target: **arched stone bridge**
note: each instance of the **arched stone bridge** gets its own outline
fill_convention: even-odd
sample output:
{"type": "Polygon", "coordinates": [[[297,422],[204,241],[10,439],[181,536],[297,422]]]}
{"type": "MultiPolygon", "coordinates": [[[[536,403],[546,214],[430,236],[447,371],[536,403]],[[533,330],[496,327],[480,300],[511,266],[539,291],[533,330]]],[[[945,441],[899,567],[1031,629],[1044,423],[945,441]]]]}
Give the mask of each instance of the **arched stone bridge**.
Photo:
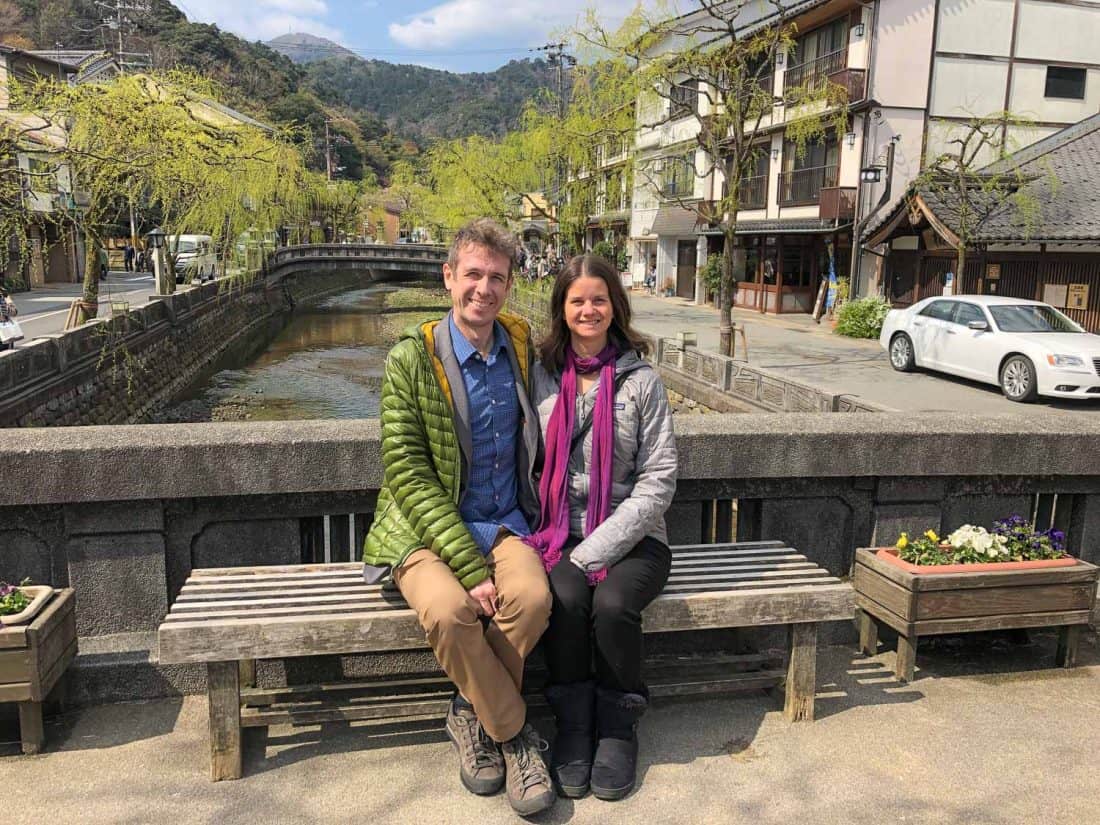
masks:
{"type": "Polygon", "coordinates": [[[283,247],[276,249],[268,259],[268,278],[278,279],[287,275],[305,272],[346,271],[369,271],[373,280],[422,280],[442,277],[442,266],[447,256],[447,248],[441,245],[413,244],[382,245],[374,244],[311,244],[283,247]]]}

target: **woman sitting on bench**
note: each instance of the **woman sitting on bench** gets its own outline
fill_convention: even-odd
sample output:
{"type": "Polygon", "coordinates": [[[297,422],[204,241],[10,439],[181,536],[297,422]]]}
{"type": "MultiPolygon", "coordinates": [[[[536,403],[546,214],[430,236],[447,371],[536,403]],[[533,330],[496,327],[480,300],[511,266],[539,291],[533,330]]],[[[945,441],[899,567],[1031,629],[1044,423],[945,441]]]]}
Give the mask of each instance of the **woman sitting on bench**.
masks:
{"type": "Polygon", "coordinates": [[[547,450],[540,483],[540,528],[527,540],[541,553],[554,598],[549,627],[542,639],[551,677],[546,694],[558,722],[550,769],[562,795],[581,798],[589,788],[601,799],[621,799],[634,787],[637,755],[636,723],[648,705],[648,692],[642,678],[642,610],[659,595],[669,576],[671,561],[664,520],[675,490],[677,459],[672,414],[662,381],[643,357],[649,347],[631,327],[629,301],[616,270],[599,256],[576,256],[556,279],[552,292],[550,332],[541,345],[532,383],[547,450]]]}

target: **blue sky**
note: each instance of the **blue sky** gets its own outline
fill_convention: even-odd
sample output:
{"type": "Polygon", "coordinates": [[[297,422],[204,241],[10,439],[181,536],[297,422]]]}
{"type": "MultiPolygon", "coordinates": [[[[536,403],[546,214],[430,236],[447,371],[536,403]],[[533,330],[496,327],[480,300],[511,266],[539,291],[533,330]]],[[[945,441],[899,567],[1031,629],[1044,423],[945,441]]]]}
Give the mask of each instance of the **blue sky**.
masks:
{"type": "MultiPolygon", "coordinates": [[[[362,0],[250,0],[246,3],[226,0],[172,0],[192,21],[215,23],[221,28],[249,40],[266,40],[290,32],[305,32],[331,39],[366,57],[397,63],[412,63],[462,72],[490,71],[513,59],[535,56],[530,48],[547,43],[554,35],[568,30],[595,0],[362,0]]],[[[596,3],[601,17],[620,18],[633,6],[631,0],[604,0],[596,3]]]]}

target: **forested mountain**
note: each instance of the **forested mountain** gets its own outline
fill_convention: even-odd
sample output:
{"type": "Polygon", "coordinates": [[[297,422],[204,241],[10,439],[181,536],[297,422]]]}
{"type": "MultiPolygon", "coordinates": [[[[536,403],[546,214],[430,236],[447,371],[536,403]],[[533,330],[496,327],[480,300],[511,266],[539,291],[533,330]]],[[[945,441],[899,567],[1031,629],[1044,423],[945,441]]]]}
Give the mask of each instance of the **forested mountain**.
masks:
{"type": "MultiPolygon", "coordinates": [[[[384,181],[394,160],[415,155],[433,139],[474,134],[499,135],[518,122],[525,101],[555,83],[554,71],[543,61],[514,61],[492,73],[457,74],[423,67],[362,59],[350,53],[300,65],[262,42],[247,42],[212,25],[190,22],[169,0],[148,0],[148,11],[128,10],[129,21],[123,28],[123,51],[138,55],[125,58],[158,69],[185,67],[211,78],[223,86],[228,104],[270,122],[306,127],[299,138],[311,149],[314,168],[324,168],[324,122],[330,118],[334,161],[344,177],[358,178],[370,169],[384,181]]],[[[0,42],[22,48],[50,48],[59,43],[68,48],[118,50],[118,32],[104,25],[105,8],[94,0],[0,0],[0,42]]],[[[308,35],[290,35],[291,41],[303,44],[330,43],[308,35]]]]}
{"type": "Polygon", "coordinates": [[[473,134],[498,135],[517,125],[525,102],[553,84],[556,76],[552,67],[542,60],[512,61],[494,72],[459,74],[413,65],[397,65],[382,61],[340,57],[310,63],[305,68],[307,86],[322,99],[377,114],[398,134],[413,136],[422,142],[437,137],[458,137],[473,134]]]}

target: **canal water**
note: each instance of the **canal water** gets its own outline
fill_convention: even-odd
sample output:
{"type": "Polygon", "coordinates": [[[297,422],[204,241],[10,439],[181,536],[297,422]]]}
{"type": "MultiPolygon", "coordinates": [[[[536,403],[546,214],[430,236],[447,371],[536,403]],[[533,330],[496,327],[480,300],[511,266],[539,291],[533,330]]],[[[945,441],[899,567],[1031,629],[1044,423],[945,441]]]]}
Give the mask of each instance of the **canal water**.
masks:
{"type": "Polygon", "coordinates": [[[377,417],[385,355],[408,325],[440,316],[449,303],[445,290],[376,285],[356,289],[296,307],[287,323],[257,356],[255,346],[226,356],[218,365],[217,371],[169,409],[157,416],[157,421],[199,421],[361,418],[377,417]]]}

